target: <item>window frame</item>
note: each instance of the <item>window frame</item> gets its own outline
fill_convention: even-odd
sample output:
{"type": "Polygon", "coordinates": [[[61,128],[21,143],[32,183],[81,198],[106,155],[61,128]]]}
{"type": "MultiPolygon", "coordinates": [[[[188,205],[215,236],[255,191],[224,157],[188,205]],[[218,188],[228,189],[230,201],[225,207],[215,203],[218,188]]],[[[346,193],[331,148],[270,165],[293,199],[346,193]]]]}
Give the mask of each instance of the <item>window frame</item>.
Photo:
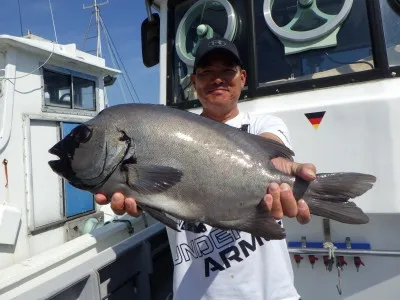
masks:
{"type": "Polygon", "coordinates": [[[58,176],[59,193],[60,209],[61,218],[57,221],[38,226],[36,226],[34,222],[35,218],[33,213],[35,208],[33,199],[34,195],[33,191],[34,187],[32,173],[33,175],[32,163],[31,165],[32,158],[31,121],[44,121],[55,122],[57,125],[57,139],[61,140],[63,135],[62,128],[62,123],[75,123],[80,124],[90,119],[90,117],[80,116],[76,116],[56,115],[27,113],[22,115],[23,123],[23,135],[24,139],[23,150],[24,154],[23,159],[25,190],[25,202],[28,209],[27,220],[28,233],[33,235],[42,233],[57,227],[63,226],[74,220],[89,218],[98,215],[101,217],[102,212],[98,212],[96,204],[93,197],[94,208],[91,210],[76,214],[71,216],[67,216],[66,207],[66,202],[65,179],[58,176]]]}
{"type": "MultiPolygon", "coordinates": [[[[380,0],[363,0],[366,6],[371,43],[372,53],[374,64],[374,69],[322,78],[312,79],[308,79],[300,81],[279,83],[268,86],[258,86],[258,72],[257,59],[256,34],[254,18],[254,5],[253,1],[246,1],[248,24],[249,32],[248,37],[249,41],[248,45],[249,65],[247,69],[247,89],[242,91],[239,102],[251,101],[263,97],[281,94],[285,94],[303,91],[339,86],[346,84],[358,83],[387,78],[391,78],[400,76],[400,66],[389,66],[386,48],[380,5],[380,0]]],[[[175,6],[187,1],[181,0],[174,1],[168,1],[167,48],[167,53],[172,54],[175,49],[174,40],[175,36],[174,23],[175,6]]],[[[175,76],[172,55],[167,55],[167,68],[166,87],[167,99],[173,99],[174,93],[174,80],[175,76]]],[[[198,99],[175,104],[167,100],[167,106],[174,107],[180,109],[188,109],[201,107],[201,102],[198,99]]]]}
{"type": "MultiPolygon", "coordinates": [[[[100,107],[99,78],[94,76],[69,69],[47,64],[40,68],[41,78],[42,102],[42,112],[48,112],[79,115],[90,116],[94,117],[100,111],[100,107]],[[46,70],[63,75],[70,76],[71,86],[71,107],[52,105],[47,104],[45,98],[44,83],[45,85],[44,76],[44,71],[46,70]],[[87,109],[78,107],[74,107],[74,82],[73,84],[74,77],[75,77],[92,81],[94,83],[93,94],[95,98],[93,103],[94,105],[93,109],[87,109]]],[[[42,63],[39,64],[42,65],[42,63]]]]}

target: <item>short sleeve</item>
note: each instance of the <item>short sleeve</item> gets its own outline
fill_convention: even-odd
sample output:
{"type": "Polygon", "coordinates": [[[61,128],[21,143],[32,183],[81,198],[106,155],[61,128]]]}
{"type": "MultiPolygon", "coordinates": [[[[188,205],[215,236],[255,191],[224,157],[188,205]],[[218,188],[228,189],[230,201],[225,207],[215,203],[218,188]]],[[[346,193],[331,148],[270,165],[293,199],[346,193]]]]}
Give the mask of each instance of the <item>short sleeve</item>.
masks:
{"type": "MultiPolygon", "coordinates": [[[[253,128],[253,133],[259,135],[262,133],[270,133],[274,134],[280,138],[285,145],[289,148],[293,150],[290,139],[289,131],[286,125],[283,120],[278,117],[270,115],[255,115],[253,121],[254,121],[253,128]]],[[[252,119],[252,117],[249,118],[252,119]]]]}

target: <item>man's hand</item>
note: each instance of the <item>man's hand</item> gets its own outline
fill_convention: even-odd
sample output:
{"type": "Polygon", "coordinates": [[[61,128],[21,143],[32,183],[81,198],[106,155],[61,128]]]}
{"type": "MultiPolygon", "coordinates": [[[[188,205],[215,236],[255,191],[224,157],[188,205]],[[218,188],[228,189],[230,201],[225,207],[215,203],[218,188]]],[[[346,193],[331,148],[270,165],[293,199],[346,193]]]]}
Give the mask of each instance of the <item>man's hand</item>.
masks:
{"type": "MultiPolygon", "coordinates": [[[[114,193],[111,199],[111,203],[110,205],[115,214],[120,215],[124,215],[122,214],[127,213],[130,215],[135,217],[139,217],[141,215],[142,211],[137,205],[135,200],[132,198],[125,198],[125,196],[121,193],[117,192],[115,193],[114,193]]],[[[108,204],[109,202],[107,198],[103,195],[101,194],[96,194],[95,196],[95,200],[98,204],[103,205],[108,204]]]]}
{"type": "MultiPolygon", "coordinates": [[[[291,218],[296,217],[299,223],[306,224],[311,220],[311,216],[308,205],[301,199],[297,202],[294,197],[291,189],[288,184],[284,183],[279,186],[277,183],[271,183],[268,188],[267,194],[265,195],[264,200],[271,213],[276,219],[280,219],[284,216],[291,218]]],[[[305,180],[310,181],[315,179],[316,169],[314,165],[309,163],[303,164],[290,161],[283,158],[276,158],[271,161],[277,169],[287,174],[299,176],[305,180]]]]}

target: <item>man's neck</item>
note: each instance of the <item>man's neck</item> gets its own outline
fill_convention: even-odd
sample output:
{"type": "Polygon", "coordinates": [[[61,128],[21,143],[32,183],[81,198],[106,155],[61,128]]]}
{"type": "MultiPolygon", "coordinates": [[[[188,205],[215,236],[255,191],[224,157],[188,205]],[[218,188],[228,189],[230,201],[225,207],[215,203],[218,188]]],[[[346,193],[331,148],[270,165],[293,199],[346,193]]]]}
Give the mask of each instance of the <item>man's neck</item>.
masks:
{"type": "Polygon", "coordinates": [[[203,111],[201,114],[202,116],[224,123],[234,118],[239,114],[239,110],[238,107],[236,107],[232,110],[227,112],[218,112],[212,111],[205,109],[203,109],[203,111]]]}

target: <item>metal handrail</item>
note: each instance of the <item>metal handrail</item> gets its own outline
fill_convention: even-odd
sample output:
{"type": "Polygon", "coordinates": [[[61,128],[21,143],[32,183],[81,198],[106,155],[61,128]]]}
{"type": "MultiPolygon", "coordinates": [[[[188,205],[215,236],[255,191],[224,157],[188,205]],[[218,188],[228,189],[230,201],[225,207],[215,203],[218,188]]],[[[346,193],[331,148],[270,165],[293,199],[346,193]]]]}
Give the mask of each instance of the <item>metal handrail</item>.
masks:
{"type": "MultiPolygon", "coordinates": [[[[351,249],[334,249],[335,256],[373,256],[394,257],[400,257],[400,250],[383,250],[351,249]]],[[[316,255],[329,254],[329,249],[313,248],[288,248],[289,253],[294,254],[316,255]]]]}

